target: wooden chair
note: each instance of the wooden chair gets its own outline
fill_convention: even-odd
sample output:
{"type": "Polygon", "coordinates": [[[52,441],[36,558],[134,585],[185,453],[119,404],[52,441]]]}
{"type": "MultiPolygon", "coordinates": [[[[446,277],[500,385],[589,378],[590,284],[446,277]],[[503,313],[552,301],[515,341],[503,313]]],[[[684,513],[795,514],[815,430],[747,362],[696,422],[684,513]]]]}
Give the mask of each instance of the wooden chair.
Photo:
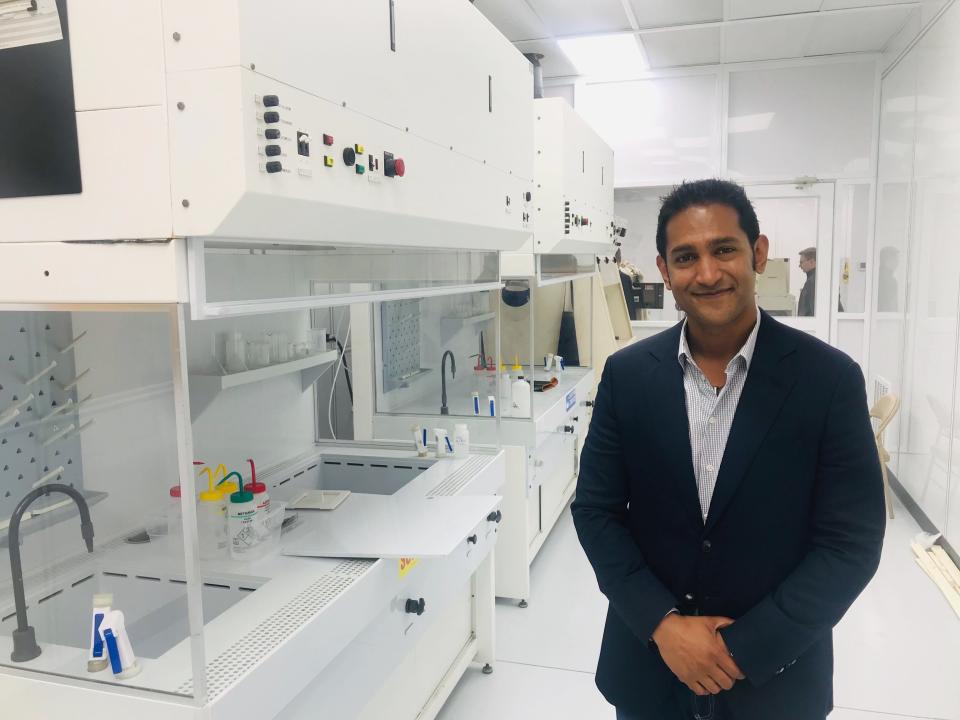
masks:
{"type": "Polygon", "coordinates": [[[875,440],[880,461],[884,486],[885,499],[888,513],[890,519],[894,519],[894,513],[889,481],[887,464],[891,458],[889,453],[884,446],[883,435],[886,428],[893,419],[900,407],[900,401],[898,397],[892,394],[888,394],[879,398],[870,411],[870,416],[877,420],[875,431],[875,440]]]}

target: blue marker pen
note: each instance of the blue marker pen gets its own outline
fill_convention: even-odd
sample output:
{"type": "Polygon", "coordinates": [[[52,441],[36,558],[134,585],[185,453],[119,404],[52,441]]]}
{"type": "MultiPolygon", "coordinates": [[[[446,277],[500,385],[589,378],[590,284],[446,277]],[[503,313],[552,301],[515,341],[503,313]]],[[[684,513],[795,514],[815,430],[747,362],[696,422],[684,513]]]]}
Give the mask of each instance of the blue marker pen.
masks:
{"type": "Polygon", "coordinates": [[[454,451],[448,435],[444,435],[445,444],[446,444],[448,451],[452,454],[454,451]]]}
{"type": "Polygon", "coordinates": [[[493,395],[489,395],[488,397],[489,417],[496,417],[496,411],[495,398],[493,395]]]}
{"type": "Polygon", "coordinates": [[[480,401],[478,392],[473,392],[472,394],[474,415],[479,417],[480,413],[480,401]]]}

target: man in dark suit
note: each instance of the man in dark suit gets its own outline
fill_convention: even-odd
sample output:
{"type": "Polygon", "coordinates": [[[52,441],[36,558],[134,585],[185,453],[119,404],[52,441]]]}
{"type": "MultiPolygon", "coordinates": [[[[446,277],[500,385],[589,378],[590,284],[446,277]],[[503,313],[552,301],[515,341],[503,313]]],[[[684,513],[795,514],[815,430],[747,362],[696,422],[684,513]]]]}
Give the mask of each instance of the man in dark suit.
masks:
{"type": "Polygon", "coordinates": [[[764,271],[769,245],[743,189],[730,182],[713,180],[682,184],[663,202],[657,227],[658,263],[665,282],[688,317],[682,324],[614,354],[605,365],[583,454],[573,516],[579,538],[610,603],[595,682],[623,720],[823,720],[832,708],[832,630],[875,573],[879,561],[885,524],[883,487],[860,368],[849,357],[811,336],[782,325],[755,306],[755,273],[764,271]]]}

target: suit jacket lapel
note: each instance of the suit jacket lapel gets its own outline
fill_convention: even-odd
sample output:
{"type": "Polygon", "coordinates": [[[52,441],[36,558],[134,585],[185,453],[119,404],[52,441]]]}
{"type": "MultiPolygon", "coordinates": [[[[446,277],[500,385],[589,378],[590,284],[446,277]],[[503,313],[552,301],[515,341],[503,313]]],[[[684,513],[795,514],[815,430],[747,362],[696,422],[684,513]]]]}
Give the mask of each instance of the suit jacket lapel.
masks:
{"type": "Polygon", "coordinates": [[[689,437],[689,426],[683,381],[683,372],[677,358],[679,346],[681,324],[677,326],[661,335],[660,341],[649,351],[660,361],[649,377],[647,417],[651,419],[652,432],[657,441],[657,448],[666,454],[663,465],[671,470],[676,487],[686,511],[697,525],[703,524],[698,493],[692,460],[692,454],[689,437]]]}
{"type": "Polygon", "coordinates": [[[715,525],[731,501],[796,380],[792,354],[794,346],[789,335],[777,321],[763,313],[754,354],[729,435],[711,502],[705,528],[708,533],[715,525]]]}

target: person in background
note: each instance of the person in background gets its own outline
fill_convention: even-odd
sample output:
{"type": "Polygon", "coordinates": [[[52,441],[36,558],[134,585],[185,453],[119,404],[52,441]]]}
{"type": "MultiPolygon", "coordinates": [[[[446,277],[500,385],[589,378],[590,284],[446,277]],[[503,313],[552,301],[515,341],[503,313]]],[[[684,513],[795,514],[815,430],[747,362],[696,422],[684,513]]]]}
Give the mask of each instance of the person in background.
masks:
{"type": "Polygon", "coordinates": [[[798,302],[798,316],[807,316],[811,317],[815,315],[816,287],[816,248],[810,247],[800,251],[800,268],[806,273],[807,277],[805,284],[801,290],[798,302]]]}
{"type": "Polygon", "coordinates": [[[580,542],[609,604],[595,683],[623,720],[823,720],[833,708],[833,628],[877,571],[885,525],[884,493],[862,371],[847,355],[808,334],[782,324],[756,306],[755,274],[765,270],[769,245],[743,188],[727,181],[711,180],[682,184],[663,200],[657,227],[658,268],[687,320],[612,355],[604,367],[584,448],[572,514],[580,542]]]}
{"type": "Polygon", "coordinates": [[[631,269],[636,269],[622,259],[621,249],[619,247],[614,254],[614,261],[618,267],[618,272],[627,308],[628,314],[630,320],[637,320],[646,319],[637,315],[638,308],[635,299],[635,292],[633,288],[634,281],[638,283],[642,280],[642,276],[639,276],[639,271],[636,271],[637,279],[631,269]]]}
{"type": "Polygon", "coordinates": [[[898,265],[899,257],[899,250],[892,246],[884,246],[879,252],[878,284],[877,299],[877,310],[881,312],[896,312],[898,308],[898,284],[894,273],[898,265]]]}

